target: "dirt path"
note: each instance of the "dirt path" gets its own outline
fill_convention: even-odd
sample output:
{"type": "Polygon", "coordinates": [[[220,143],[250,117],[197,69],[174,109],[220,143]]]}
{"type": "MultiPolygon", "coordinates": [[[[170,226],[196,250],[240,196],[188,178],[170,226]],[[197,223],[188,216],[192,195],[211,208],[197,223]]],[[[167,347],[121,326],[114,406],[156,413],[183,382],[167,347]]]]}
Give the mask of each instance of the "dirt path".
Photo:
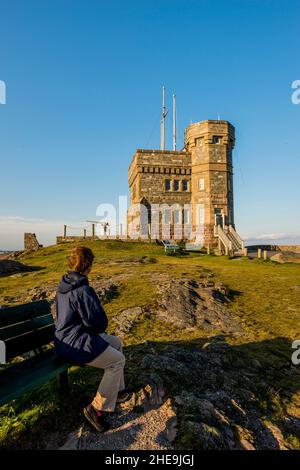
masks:
{"type": "Polygon", "coordinates": [[[110,418],[110,429],[105,433],[101,433],[93,432],[88,425],[85,424],[75,432],[70,434],[67,441],[60,449],[65,450],[165,450],[174,449],[170,441],[175,437],[173,424],[176,423],[176,419],[175,414],[168,401],[159,406],[142,413],[136,413],[132,408],[118,409],[114,417],[110,418]]]}

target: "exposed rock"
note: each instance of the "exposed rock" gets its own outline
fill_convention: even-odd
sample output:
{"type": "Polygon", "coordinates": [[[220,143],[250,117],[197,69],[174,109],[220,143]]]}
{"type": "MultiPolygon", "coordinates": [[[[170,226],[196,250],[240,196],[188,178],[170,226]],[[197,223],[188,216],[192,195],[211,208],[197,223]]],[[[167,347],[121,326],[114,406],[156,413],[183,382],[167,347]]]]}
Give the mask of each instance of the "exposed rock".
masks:
{"type": "Polygon", "coordinates": [[[142,315],[143,311],[141,307],[135,307],[121,311],[117,316],[116,319],[118,324],[115,330],[115,334],[121,337],[132,330],[140,319],[141,315],[142,315]]]}
{"type": "Polygon", "coordinates": [[[283,251],[274,255],[270,258],[271,260],[280,263],[300,263],[300,253],[298,253],[290,251],[283,251]]]}
{"type": "Polygon", "coordinates": [[[35,287],[31,289],[27,292],[27,297],[26,302],[48,299],[47,300],[51,301],[55,299],[56,292],[56,288],[55,284],[50,286],[44,286],[43,288],[39,287],[35,287]]]}
{"type": "Polygon", "coordinates": [[[74,432],[70,433],[64,445],[59,448],[59,450],[83,450],[86,448],[88,439],[91,435],[92,434],[83,427],[85,426],[81,426],[79,429],[74,432]]]}
{"type": "Polygon", "coordinates": [[[223,332],[240,333],[244,330],[241,325],[233,316],[226,305],[228,301],[226,287],[220,283],[215,284],[212,280],[206,279],[201,279],[197,281],[186,278],[177,279],[173,279],[166,277],[160,280],[158,287],[160,297],[157,309],[157,314],[160,319],[184,329],[196,327],[201,329],[214,330],[218,329],[223,332]]]}
{"type": "Polygon", "coordinates": [[[196,420],[210,424],[215,424],[219,419],[216,413],[216,411],[212,403],[205,399],[201,399],[189,392],[183,391],[180,395],[175,397],[175,403],[182,406],[184,414],[193,414],[196,420]]]}
{"type": "Polygon", "coordinates": [[[136,394],[136,398],[135,403],[136,407],[139,407],[146,411],[154,407],[162,405],[164,396],[165,396],[165,392],[163,388],[158,386],[154,384],[148,384],[137,393],[136,394]]]}
{"type": "Polygon", "coordinates": [[[270,423],[265,423],[265,425],[270,431],[272,435],[276,441],[280,450],[287,450],[288,448],[286,447],[284,438],[282,433],[280,429],[273,423],[268,422],[270,423]]]}
{"type": "Polygon", "coordinates": [[[256,450],[254,446],[251,441],[253,441],[253,436],[251,432],[246,428],[242,428],[241,426],[237,425],[235,427],[235,436],[237,440],[238,447],[244,450],[256,450]]]}
{"type": "Polygon", "coordinates": [[[237,400],[231,399],[231,403],[236,410],[244,416],[246,416],[246,412],[244,410],[236,401],[237,400]]]}
{"type": "Polygon", "coordinates": [[[240,444],[243,450],[256,450],[254,446],[246,439],[241,438],[243,439],[240,440],[240,444]]]}
{"type": "Polygon", "coordinates": [[[111,278],[107,279],[103,278],[99,277],[92,281],[91,281],[90,285],[93,287],[97,294],[101,302],[105,303],[110,301],[119,296],[120,283],[115,281],[111,278]]]}
{"type": "Polygon", "coordinates": [[[180,441],[180,448],[185,449],[198,449],[202,450],[217,449],[222,449],[227,448],[225,444],[224,439],[220,430],[213,426],[210,426],[204,423],[199,423],[192,421],[187,420],[183,424],[183,428],[179,437],[180,441]]]}
{"type": "Polygon", "coordinates": [[[172,416],[167,422],[166,429],[167,437],[168,441],[172,442],[176,439],[178,431],[177,427],[178,421],[177,423],[177,418],[176,416],[172,416]]]}

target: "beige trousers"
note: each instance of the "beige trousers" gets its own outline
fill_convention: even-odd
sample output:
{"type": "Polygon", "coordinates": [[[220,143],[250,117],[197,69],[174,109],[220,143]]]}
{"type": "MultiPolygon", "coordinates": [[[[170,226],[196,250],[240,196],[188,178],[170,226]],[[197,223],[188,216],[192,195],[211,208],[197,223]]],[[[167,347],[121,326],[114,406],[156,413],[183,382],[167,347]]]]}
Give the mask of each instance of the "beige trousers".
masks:
{"type": "Polygon", "coordinates": [[[99,335],[110,344],[101,354],[92,361],[87,364],[89,366],[104,369],[104,373],[96,394],[92,402],[92,406],[97,410],[110,411],[114,411],[116,404],[117,396],[119,391],[125,389],[124,378],[124,374],[125,358],[122,352],[122,343],[119,337],[105,333],[99,335]]]}

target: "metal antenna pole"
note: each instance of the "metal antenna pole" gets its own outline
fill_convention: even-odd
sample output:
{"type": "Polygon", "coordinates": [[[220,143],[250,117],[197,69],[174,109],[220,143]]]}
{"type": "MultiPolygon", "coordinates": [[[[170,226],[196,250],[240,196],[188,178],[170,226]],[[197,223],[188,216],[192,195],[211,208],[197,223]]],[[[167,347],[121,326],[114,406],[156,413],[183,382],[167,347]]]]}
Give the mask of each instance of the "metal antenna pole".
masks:
{"type": "Polygon", "coordinates": [[[163,85],[162,92],[162,110],[161,129],[161,143],[160,147],[162,151],[163,150],[165,149],[165,119],[166,115],[165,100],[165,88],[163,85]]]}
{"type": "Polygon", "coordinates": [[[176,96],[177,95],[173,94],[173,150],[176,151],[176,96]]]}

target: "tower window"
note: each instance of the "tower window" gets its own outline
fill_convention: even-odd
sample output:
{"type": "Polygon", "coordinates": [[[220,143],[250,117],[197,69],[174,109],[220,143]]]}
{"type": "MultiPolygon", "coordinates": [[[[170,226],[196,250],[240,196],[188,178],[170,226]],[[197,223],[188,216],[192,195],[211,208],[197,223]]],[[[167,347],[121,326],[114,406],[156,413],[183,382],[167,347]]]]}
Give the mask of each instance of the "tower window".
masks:
{"type": "Polygon", "coordinates": [[[163,219],[165,224],[170,224],[171,222],[171,209],[165,209],[163,212],[163,219]]]}
{"type": "Polygon", "coordinates": [[[222,142],[222,137],[220,136],[213,136],[213,144],[221,144],[222,142]]]}
{"type": "Polygon", "coordinates": [[[191,209],[189,207],[185,207],[183,213],[183,219],[184,219],[183,223],[187,225],[188,224],[190,223],[191,215],[191,209]]]}
{"type": "Polygon", "coordinates": [[[178,191],[179,189],[179,180],[174,180],[174,191],[178,191]]]}
{"type": "Polygon", "coordinates": [[[187,191],[188,189],[188,181],[186,180],[182,180],[182,191],[187,191]]]}
{"type": "Polygon", "coordinates": [[[181,220],[182,216],[182,211],[179,209],[174,209],[173,214],[173,218],[174,224],[179,224],[183,222],[181,220]]]}
{"type": "Polygon", "coordinates": [[[165,190],[169,191],[171,188],[171,183],[169,179],[166,179],[165,182],[165,190]]]}
{"type": "Polygon", "coordinates": [[[200,178],[198,184],[199,190],[201,191],[205,189],[205,182],[204,178],[200,178]]]}

